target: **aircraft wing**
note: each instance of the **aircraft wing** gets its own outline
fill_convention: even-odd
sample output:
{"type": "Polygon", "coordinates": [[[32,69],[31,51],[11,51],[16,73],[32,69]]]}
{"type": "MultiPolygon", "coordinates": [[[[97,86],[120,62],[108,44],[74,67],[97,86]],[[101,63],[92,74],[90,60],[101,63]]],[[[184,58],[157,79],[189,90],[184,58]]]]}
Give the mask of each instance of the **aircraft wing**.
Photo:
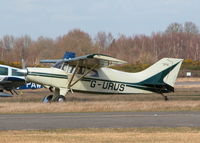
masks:
{"type": "Polygon", "coordinates": [[[99,54],[89,54],[91,55],[82,56],[70,59],[64,59],[64,62],[70,64],[68,65],[72,65],[76,66],[78,64],[79,66],[83,66],[86,67],[91,68],[95,66],[100,67],[105,67],[114,65],[119,64],[123,64],[128,62],[121,60],[105,55],[99,54]]]}
{"type": "Polygon", "coordinates": [[[53,60],[40,60],[40,63],[55,63],[63,61],[62,59],[57,59],[53,60]]]}
{"type": "Polygon", "coordinates": [[[68,59],[75,58],[76,54],[73,52],[65,52],[65,53],[62,59],[48,60],[40,60],[40,63],[55,63],[53,64],[63,61],[63,59],[68,59]]]}

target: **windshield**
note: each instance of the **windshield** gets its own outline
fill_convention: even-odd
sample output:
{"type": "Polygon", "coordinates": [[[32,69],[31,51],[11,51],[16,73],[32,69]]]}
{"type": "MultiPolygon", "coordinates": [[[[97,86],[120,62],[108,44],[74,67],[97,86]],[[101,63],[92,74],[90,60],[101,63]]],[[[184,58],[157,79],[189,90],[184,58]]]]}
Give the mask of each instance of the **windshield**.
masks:
{"type": "Polygon", "coordinates": [[[62,65],[63,65],[63,61],[60,61],[56,63],[53,67],[60,69],[61,69],[62,65]]]}

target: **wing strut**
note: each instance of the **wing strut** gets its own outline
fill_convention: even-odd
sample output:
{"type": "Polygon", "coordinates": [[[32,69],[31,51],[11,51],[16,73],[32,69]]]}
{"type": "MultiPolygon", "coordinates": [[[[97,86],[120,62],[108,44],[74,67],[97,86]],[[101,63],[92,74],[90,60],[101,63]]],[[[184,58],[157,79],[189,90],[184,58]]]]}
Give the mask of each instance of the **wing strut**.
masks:
{"type": "Polygon", "coordinates": [[[68,84],[68,89],[72,88],[71,87],[71,84],[74,78],[74,77],[78,70],[79,62],[78,62],[75,68],[75,70],[68,84]]]}
{"type": "Polygon", "coordinates": [[[77,72],[78,67],[79,63],[77,63],[75,71],[73,74],[71,79],[70,80],[69,84],[68,85],[68,89],[69,89],[73,86],[79,81],[93,70],[99,65],[97,64],[95,65],[89,70],[75,81],[72,83],[73,80],[75,75],[77,72]]]}

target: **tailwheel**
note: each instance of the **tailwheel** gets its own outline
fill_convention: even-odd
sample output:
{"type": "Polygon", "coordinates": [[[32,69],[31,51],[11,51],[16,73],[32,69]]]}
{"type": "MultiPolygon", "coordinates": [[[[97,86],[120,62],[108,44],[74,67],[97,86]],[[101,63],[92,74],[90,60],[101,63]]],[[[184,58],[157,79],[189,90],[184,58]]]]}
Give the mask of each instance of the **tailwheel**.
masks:
{"type": "Polygon", "coordinates": [[[64,97],[66,96],[61,95],[57,95],[59,96],[55,97],[54,101],[57,102],[64,102],[66,98],[64,97]]]}
{"type": "Polygon", "coordinates": [[[169,101],[168,96],[164,96],[165,101],[168,101],[168,99],[169,101]]]}
{"type": "Polygon", "coordinates": [[[161,93],[161,94],[166,102],[167,101],[169,100],[168,97],[168,96],[165,95],[161,93]]]}
{"type": "Polygon", "coordinates": [[[48,95],[44,97],[42,101],[44,102],[42,103],[50,103],[52,101],[53,95],[48,95]]]}

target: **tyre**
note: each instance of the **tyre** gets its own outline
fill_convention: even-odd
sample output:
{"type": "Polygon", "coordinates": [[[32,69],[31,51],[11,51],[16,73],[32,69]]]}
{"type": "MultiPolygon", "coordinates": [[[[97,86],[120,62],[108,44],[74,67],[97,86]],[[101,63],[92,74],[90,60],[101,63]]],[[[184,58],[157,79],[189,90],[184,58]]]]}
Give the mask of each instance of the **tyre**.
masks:
{"type": "Polygon", "coordinates": [[[56,102],[64,102],[65,100],[65,96],[60,95],[58,96],[53,100],[56,102]]]}
{"type": "Polygon", "coordinates": [[[44,97],[42,101],[44,103],[48,103],[52,101],[53,95],[48,95],[44,97]]]}

